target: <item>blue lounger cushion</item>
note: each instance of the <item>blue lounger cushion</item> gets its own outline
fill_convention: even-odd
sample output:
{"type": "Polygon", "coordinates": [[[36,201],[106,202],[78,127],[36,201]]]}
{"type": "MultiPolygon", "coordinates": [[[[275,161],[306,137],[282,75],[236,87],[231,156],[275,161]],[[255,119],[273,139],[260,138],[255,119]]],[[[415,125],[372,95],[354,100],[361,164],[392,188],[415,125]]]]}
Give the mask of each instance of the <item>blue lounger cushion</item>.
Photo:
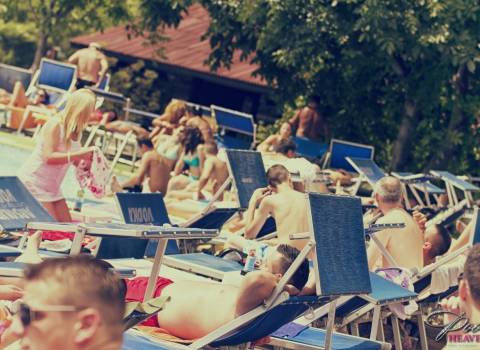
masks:
{"type": "MultiPolygon", "coordinates": [[[[337,333],[333,333],[332,350],[378,350],[382,348],[380,343],[363,338],[355,337],[337,333]]],[[[325,342],[326,330],[310,327],[302,331],[294,337],[284,337],[279,339],[291,341],[299,344],[303,344],[320,348],[324,346],[325,342]]]]}
{"type": "Polygon", "coordinates": [[[168,348],[149,340],[125,331],[124,336],[124,340],[122,350],[137,350],[141,349],[144,350],[168,350],[168,348]]]}
{"type": "Polygon", "coordinates": [[[258,317],[240,329],[236,331],[231,335],[227,335],[209,344],[213,347],[228,346],[233,346],[251,341],[257,340],[269,335],[274,332],[285,324],[292,321],[301,315],[311,306],[324,304],[331,300],[329,297],[305,296],[300,297],[293,297],[258,317]]]}

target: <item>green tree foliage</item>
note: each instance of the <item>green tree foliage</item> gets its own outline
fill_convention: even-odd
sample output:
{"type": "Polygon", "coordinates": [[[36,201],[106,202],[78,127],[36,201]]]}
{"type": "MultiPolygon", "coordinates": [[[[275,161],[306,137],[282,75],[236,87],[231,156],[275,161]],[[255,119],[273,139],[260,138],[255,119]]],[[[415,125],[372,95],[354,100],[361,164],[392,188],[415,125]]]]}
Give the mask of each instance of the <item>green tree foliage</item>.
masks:
{"type": "Polygon", "coordinates": [[[473,152],[476,136],[470,127],[479,109],[479,61],[480,7],[478,1],[432,0],[346,0],[342,1],[298,0],[222,0],[203,2],[213,19],[207,35],[214,50],[209,62],[214,68],[230,65],[235,48],[241,50],[243,59],[250,59],[261,67],[256,71],[274,87],[279,101],[292,105],[299,95],[319,94],[335,137],[376,144],[382,165],[413,170],[435,167],[448,167],[456,171],[476,171],[476,159],[473,152]]]}
{"type": "MultiPolygon", "coordinates": [[[[30,33],[34,33],[36,45],[33,60],[32,68],[37,67],[49,44],[54,45],[60,45],[75,35],[103,29],[121,20],[129,19],[129,14],[126,1],[120,0],[74,0],[30,0],[26,1],[8,0],[0,0],[0,7],[3,11],[3,21],[19,29],[19,26],[30,26],[30,33]]],[[[2,45],[5,51],[6,45],[2,45]]]]}

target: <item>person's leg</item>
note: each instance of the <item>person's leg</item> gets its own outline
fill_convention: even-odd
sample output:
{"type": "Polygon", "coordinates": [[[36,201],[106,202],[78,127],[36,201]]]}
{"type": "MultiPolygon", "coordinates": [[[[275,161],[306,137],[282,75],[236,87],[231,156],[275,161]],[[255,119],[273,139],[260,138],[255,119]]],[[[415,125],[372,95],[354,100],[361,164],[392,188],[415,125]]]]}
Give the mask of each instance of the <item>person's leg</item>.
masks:
{"type": "Polygon", "coordinates": [[[59,222],[72,222],[72,219],[67,205],[65,199],[60,200],[52,203],[54,208],[55,216],[54,214],[55,219],[59,222]]]}
{"type": "Polygon", "coordinates": [[[9,105],[13,107],[25,108],[28,104],[28,98],[26,97],[25,90],[21,82],[17,81],[14,86],[14,87],[9,105]]]}
{"type": "Polygon", "coordinates": [[[175,191],[180,189],[184,189],[190,182],[188,177],[184,175],[179,175],[170,179],[169,183],[168,181],[167,193],[169,193],[169,191],[175,191]]]}
{"type": "Polygon", "coordinates": [[[174,198],[179,200],[188,199],[196,199],[196,194],[198,187],[198,181],[194,181],[194,182],[189,183],[185,188],[177,190],[171,190],[167,192],[167,197],[170,198],[174,198]]]}

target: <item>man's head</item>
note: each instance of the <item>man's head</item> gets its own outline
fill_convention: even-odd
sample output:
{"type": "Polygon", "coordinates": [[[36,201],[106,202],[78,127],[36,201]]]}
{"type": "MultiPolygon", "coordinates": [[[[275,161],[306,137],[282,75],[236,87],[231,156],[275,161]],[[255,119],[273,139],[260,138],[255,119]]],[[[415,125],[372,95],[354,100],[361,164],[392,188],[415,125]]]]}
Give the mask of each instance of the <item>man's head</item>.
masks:
{"type": "Polygon", "coordinates": [[[459,284],[459,296],[468,317],[471,319],[474,310],[480,311],[480,244],[476,244],[471,250],[467,258],[464,268],[463,278],[459,284]]]}
{"type": "Polygon", "coordinates": [[[285,183],[290,185],[292,187],[290,174],[289,172],[283,165],[277,164],[278,165],[274,165],[267,170],[267,179],[269,186],[273,188],[274,190],[278,188],[278,186],[285,183]]]}
{"type": "Polygon", "coordinates": [[[387,206],[392,207],[401,206],[401,195],[402,193],[401,188],[401,184],[399,180],[395,178],[390,176],[386,176],[381,179],[376,183],[374,191],[376,201],[380,209],[387,206]]]}
{"type": "MultiPolygon", "coordinates": [[[[300,251],[294,247],[286,244],[281,244],[274,247],[268,248],[266,256],[262,264],[262,268],[279,277],[283,276],[293,262],[297,257],[300,251]]],[[[288,282],[299,290],[301,290],[307,282],[309,273],[309,266],[308,262],[305,258],[300,266],[288,282]]]]}
{"type": "Polygon", "coordinates": [[[137,139],[137,143],[141,150],[142,154],[154,148],[152,141],[147,137],[138,137],[137,139]]]}
{"type": "Polygon", "coordinates": [[[296,154],[296,145],[294,141],[290,139],[282,139],[275,148],[275,151],[289,158],[294,158],[296,154]]]}
{"type": "Polygon", "coordinates": [[[204,149],[206,154],[214,156],[218,154],[218,147],[216,143],[214,142],[208,142],[204,144],[204,149]]]}
{"type": "Polygon", "coordinates": [[[102,49],[101,45],[99,43],[95,42],[91,42],[88,47],[91,49],[100,50],[102,49]]]}
{"type": "Polygon", "coordinates": [[[424,266],[434,262],[434,259],[438,256],[440,256],[446,253],[450,247],[451,243],[451,238],[450,234],[447,229],[443,225],[436,224],[427,227],[424,233],[424,243],[423,248],[424,266]]]}
{"type": "Polygon", "coordinates": [[[103,263],[89,256],[78,256],[55,259],[48,259],[37,265],[31,266],[25,273],[25,286],[24,303],[20,309],[20,315],[15,318],[11,328],[11,332],[22,338],[22,349],[34,350],[49,349],[71,350],[99,348],[98,344],[121,344],[123,331],[122,322],[125,308],[124,299],[119,278],[103,263]]]}

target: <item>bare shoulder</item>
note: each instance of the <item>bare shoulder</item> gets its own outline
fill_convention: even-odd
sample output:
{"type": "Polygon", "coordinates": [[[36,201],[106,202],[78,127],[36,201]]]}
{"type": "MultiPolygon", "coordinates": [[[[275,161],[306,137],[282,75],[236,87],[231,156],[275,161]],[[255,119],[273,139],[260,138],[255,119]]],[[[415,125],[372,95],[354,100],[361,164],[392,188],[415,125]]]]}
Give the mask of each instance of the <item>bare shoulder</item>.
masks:
{"type": "Polygon", "coordinates": [[[58,135],[60,132],[61,125],[60,120],[59,120],[56,118],[52,118],[48,120],[44,127],[44,132],[45,134],[54,135],[58,135]]]}
{"type": "Polygon", "coordinates": [[[409,214],[402,209],[397,209],[399,210],[393,210],[389,212],[384,216],[377,220],[376,224],[380,224],[401,223],[407,223],[411,217],[409,214]]]}

